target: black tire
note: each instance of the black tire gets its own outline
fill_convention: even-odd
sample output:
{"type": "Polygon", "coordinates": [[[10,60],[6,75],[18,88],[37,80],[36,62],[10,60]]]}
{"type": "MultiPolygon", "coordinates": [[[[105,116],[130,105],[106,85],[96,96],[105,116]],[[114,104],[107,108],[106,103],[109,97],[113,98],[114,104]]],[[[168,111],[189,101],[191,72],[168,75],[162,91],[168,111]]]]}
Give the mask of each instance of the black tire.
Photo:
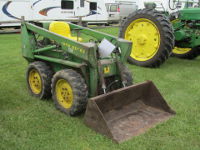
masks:
{"type": "Polygon", "coordinates": [[[128,60],[131,64],[135,64],[139,66],[148,67],[158,67],[167,60],[174,46],[174,41],[173,28],[170,22],[167,18],[167,17],[163,15],[159,12],[155,10],[149,9],[143,9],[137,11],[132,14],[130,14],[122,24],[122,26],[119,33],[119,37],[124,38],[125,38],[125,32],[128,27],[133,21],[138,19],[143,18],[147,19],[153,22],[157,27],[159,31],[160,35],[160,45],[158,49],[158,52],[151,58],[145,61],[139,61],[135,59],[130,56],[129,55],[128,60]]]}
{"type": "MultiPolygon", "coordinates": [[[[115,76],[110,77],[106,78],[106,87],[107,85],[106,89],[107,88],[106,92],[110,92],[124,87],[124,86],[121,81],[122,80],[117,79],[119,80],[116,80],[115,76]],[[116,81],[118,82],[115,82],[116,81]]],[[[126,66],[120,63],[119,66],[121,71],[122,77],[122,78],[124,81],[125,86],[129,86],[133,85],[133,80],[131,72],[130,72],[126,66]]],[[[101,87],[98,88],[100,89],[98,93],[101,94],[103,94],[103,89],[102,91],[101,87]]]]}
{"type": "Polygon", "coordinates": [[[88,95],[87,85],[86,85],[84,80],[80,74],[75,71],[71,69],[65,69],[60,71],[59,71],[53,76],[52,83],[52,95],[56,108],[62,112],[63,112],[68,115],[73,116],[74,116],[84,111],[86,108],[87,103],[88,95]],[[71,86],[73,95],[72,106],[71,104],[70,108],[66,108],[60,104],[58,98],[57,99],[56,87],[56,83],[61,79],[63,79],[71,86]]]}
{"type": "Polygon", "coordinates": [[[51,80],[53,76],[53,72],[49,66],[45,63],[41,61],[35,61],[37,62],[30,63],[26,73],[26,78],[28,89],[30,94],[41,99],[47,99],[51,97],[51,80]],[[41,92],[39,93],[35,93],[32,89],[30,85],[31,84],[29,78],[31,70],[32,71],[35,70],[38,72],[38,73],[40,77],[41,81],[41,92]]]}
{"type": "Polygon", "coordinates": [[[187,53],[181,54],[173,53],[172,51],[172,56],[184,59],[190,59],[190,60],[194,59],[199,55],[200,49],[199,47],[194,47],[196,48],[193,48],[189,51],[187,53]]]}

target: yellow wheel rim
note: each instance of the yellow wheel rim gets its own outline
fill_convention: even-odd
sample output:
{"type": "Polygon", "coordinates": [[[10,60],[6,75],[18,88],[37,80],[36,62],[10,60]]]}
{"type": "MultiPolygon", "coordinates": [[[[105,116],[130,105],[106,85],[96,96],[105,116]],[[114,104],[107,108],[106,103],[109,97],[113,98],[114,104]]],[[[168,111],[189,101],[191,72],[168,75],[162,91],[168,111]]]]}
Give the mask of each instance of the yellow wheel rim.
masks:
{"type": "Polygon", "coordinates": [[[129,40],[133,42],[133,44],[130,56],[136,60],[141,61],[146,61],[152,58],[158,51],[160,44],[160,35],[159,31],[157,27],[151,20],[144,18],[139,18],[141,19],[134,20],[128,27],[125,32],[125,39],[129,40]]]}
{"type": "Polygon", "coordinates": [[[42,85],[41,78],[39,73],[36,69],[32,69],[29,73],[29,84],[31,89],[34,94],[37,94],[41,93],[42,89],[42,85]]]}
{"type": "Polygon", "coordinates": [[[71,107],[73,103],[73,91],[70,85],[67,81],[63,79],[59,79],[56,84],[55,90],[56,92],[56,97],[59,103],[62,107],[67,108],[67,109],[71,107]]]}
{"type": "Polygon", "coordinates": [[[192,50],[192,48],[183,48],[175,47],[172,52],[175,54],[185,54],[192,50]]]}

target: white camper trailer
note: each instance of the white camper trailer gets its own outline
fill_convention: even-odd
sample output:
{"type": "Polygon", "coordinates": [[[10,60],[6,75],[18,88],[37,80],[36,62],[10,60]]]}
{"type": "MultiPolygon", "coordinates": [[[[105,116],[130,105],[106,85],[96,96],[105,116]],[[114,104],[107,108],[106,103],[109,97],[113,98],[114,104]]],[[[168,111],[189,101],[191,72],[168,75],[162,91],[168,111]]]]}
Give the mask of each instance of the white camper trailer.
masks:
{"type": "Polygon", "coordinates": [[[33,21],[37,21],[42,20],[40,21],[59,20],[65,20],[73,22],[77,22],[79,17],[82,17],[82,22],[95,23],[93,22],[100,23],[115,22],[119,21],[119,16],[113,17],[115,18],[110,18],[106,7],[106,3],[113,3],[116,1],[112,0],[77,0],[1,0],[0,3],[0,26],[19,26],[20,24],[20,20],[21,16],[25,16],[25,20],[33,21]]]}
{"type": "Polygon", "coordinates": [[[138,0],[140,1],[136,0],[132,0],[135,1],[137,1],[138,8],[141,9],[145,8],[145,7],[144,3],[147,2],[152,2],[156,4],[156,10],[161,11],[169,12],[170,14],[182,9],[187,5],[190,7],[199,7],[199,0],[178,0],[174,2],[173,0],[169,1],[170,0],[138,0]]]}

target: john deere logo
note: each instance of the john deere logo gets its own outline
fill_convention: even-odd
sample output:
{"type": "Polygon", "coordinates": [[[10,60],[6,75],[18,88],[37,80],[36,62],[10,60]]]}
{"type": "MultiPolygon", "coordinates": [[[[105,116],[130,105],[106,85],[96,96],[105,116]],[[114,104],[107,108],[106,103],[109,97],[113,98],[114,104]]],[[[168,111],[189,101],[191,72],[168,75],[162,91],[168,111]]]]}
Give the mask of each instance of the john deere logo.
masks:
{"type": "Polygon", "coordinates": [[[110,67],[104,67],[104,72],[105,74],[110,73],[110,67]]]}

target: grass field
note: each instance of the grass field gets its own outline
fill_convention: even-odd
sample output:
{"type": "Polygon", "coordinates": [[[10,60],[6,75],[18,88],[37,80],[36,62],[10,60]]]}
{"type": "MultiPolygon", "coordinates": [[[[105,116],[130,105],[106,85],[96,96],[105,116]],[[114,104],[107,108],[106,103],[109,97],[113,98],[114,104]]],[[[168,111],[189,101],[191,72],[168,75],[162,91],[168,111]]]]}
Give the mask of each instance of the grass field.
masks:
{"type": "MultiPolygon", "coordinates": [[[[48,101],[42,101],[30,96],[27,91],[25,80],[25,72],[28,65],[21,55],[21,49],[20,34],[11,34],[9,35],[0,35],[0,120],[0,150],[74,150],[200,150],[200,57],[191,61],[174,58],[170,58],[164,65],[157,69],[143,68],[131,65],[127,65],[133,74],[134,80],[137,83],[147,80],[152,80],[156,85],[171,107],[177,112],[176,116],[166,122],[159,125],[140,136],[134,138],[120,145],[114,143],[110,140],[86,127],[83,123],[83,116],[73,118],[65,115],[56,110],[51,99],[48,101]]],[[[119,34],[117,29],[101,29],[104,31],[115,35],[119,34]]]]}

